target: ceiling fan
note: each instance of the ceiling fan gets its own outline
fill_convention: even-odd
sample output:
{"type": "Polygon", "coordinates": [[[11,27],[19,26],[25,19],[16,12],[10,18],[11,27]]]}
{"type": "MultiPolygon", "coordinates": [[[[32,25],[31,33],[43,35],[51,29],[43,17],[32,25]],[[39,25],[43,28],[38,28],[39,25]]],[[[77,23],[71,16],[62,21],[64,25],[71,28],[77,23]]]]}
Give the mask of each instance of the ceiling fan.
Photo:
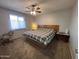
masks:
{"type": "Polygon", "coordinates": [[[30,7],[26,7],[26,12],[30,12],[32,14],[41,13],[43,11],[40,11],[40,7],[36,4],[31,5],[30,7]]]}

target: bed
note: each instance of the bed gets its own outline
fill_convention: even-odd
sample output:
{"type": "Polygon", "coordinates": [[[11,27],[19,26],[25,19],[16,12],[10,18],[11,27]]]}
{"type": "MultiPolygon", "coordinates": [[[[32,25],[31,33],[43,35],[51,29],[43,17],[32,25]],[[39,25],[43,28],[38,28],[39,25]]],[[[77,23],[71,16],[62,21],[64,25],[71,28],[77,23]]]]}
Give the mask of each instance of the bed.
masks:
{"type": "Polygon", "coordinates": [[[38,43],[46,46],[53,40],[53,39],[57,31],[59,31],[59,25],[38,25],[38,29],[36,30],[30,30],[23,33],[23,34],[26,38],[30,38],[28,39],[35,42],[37,42],[38,45],[38,43]]]}

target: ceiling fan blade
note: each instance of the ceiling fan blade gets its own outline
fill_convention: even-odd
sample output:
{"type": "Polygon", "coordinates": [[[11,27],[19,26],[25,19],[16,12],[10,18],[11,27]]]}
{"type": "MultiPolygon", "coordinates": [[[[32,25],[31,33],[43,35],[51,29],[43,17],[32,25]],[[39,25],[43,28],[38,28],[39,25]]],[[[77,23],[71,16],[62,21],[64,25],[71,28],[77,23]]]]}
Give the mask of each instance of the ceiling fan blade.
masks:
{"type": "Polygon", "coordinates": [[[32,5],[32,7],[36,7],[36,5],[32,5]]]}
{"type": "Polygon", "coordinates": [[[41,11],[37,11],[35,12],[41,13],[41,11]]]}
{"type": "Polygon", "coordinates": [[[36,4],[33,4],[32,7],[36,7],[37,6],[37,2],[36,4]]]}
{"type": "Polygon", "coordinates": [[[29,11],[24,11],[27,12],[31,12],[29,11]]]}
{"type": "Polygon", "coordinates": [[[31,9],[29,7],[25,7],[27,9],[31,9]]]}
{"type": "Polygon", "coordinates": [[[39,8],[41,7],[37,7],[37,10],[41,9],[39,8]]]}

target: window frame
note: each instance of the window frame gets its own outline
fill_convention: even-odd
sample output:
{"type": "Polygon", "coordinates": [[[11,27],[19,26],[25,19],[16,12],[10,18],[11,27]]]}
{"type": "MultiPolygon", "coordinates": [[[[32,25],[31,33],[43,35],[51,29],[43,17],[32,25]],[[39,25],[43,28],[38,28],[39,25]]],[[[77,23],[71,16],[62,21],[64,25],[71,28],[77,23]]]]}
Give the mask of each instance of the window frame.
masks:
{"type": "MultiPolygon", "coordinates": [[[[26,26],[25,17],[12,14],[9,14],[9,18],[10,24],[10,30],[14,31],[17,30],[15,31],[19,30],[26,29],[26,26]],[[18,18],[21,17],[24,19],[25,28],[23,28],[13,29],[11,25],[11,21],[10,17],[11,15],[14,16],[18,17],[17,18],[17,22],[18,20],[18,18]]],[[[19,22],[18,23],[19,25],[19,22]]]]}

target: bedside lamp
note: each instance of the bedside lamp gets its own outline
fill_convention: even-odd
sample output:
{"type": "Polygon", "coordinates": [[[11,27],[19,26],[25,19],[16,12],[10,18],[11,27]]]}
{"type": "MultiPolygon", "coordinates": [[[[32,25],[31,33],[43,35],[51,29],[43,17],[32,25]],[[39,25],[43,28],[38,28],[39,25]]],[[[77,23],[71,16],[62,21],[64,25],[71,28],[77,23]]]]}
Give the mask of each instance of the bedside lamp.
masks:
{"type": "Polygon", "coordinates": [[[37,28],[38,27],[36,23],[32,23],[32,30],[36,30],[37,28]]]}
{"type": "Polygon", "coordinates": [[[66,34],[70,34],[69,33],[68,27],[65,31],[66,34]]]}

